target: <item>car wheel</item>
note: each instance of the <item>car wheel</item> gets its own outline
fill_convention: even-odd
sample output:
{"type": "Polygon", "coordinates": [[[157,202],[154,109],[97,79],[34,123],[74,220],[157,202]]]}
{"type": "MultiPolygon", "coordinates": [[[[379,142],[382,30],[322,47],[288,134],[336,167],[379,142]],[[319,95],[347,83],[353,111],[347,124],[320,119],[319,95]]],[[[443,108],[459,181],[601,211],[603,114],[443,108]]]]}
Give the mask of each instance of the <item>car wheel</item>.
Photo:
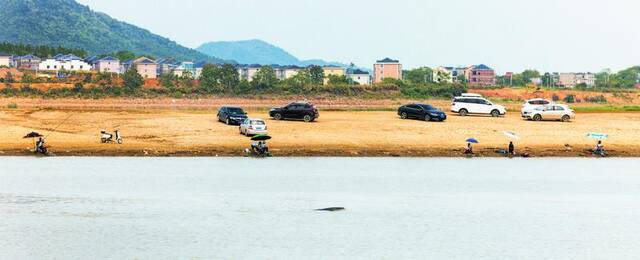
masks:
{"type": "Polygon", "coordinates": [[[401,115],[401,119],[407,119],[408,117],[407,113],[406,112],[402,112],[401,115]]]}
{"type": "Polygon", "coordinates": [[[239,132],[241,135],[245,135],[244,134],[241,127],[239,127],[239,132]]]}
{"type": "Polygon", "coordinates": [[[313,118],[309,115],[305,115],[303,118],[304,121],[308,123],[309,122],[311,122],[313,118]]]}
{"type": "Polygon", "coordinates": [[[273,118],[276,120],[282,120],[282,115],[280,113],[276,113],[273,118]]]}
{"type": "Polygon", "coordinates": [[[228,117],[225,122],[227,124],[225,125],[230,125],[230,121],[228,117]]]}
{"type": "Polygon", "coordinates": [[[459,112],[460,116],[464,116],[463,117],[468,115],[468,111],[465,109],[461,109],[459,112]]]}
{"type": "Polygon", "coordinates": [[[533,118],[534,121],[541,121],[542,120],[542,116],[540,115],[535,115],[533,118]]]}
{"type": "Polygon", "coordinates": [[[498,110],[494,110],[491,112],[491,116],[494,117],[498,117],[500,116],[500,112],[498,110]]]}
{"type": "Polygon", "coordinates": [[[431,116],[429,115],[425,115],[424,120],[425,121],[427,122],[431,121],[431,116]]]}
{"type": "Polygon", "coordinates": [[[562,122],[568,122],[570,121],[570,117],[571,116],[565,115],[561,118],[562,122]]]}

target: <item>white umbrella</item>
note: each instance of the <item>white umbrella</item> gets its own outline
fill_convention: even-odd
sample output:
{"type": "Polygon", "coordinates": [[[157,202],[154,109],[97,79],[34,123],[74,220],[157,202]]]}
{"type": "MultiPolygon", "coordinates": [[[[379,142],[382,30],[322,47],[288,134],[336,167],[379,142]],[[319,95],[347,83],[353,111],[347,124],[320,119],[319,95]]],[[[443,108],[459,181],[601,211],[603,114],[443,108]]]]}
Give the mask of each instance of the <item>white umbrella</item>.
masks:
{"type": "Polygon", "coordinates": [[[519,140],[520,138],[516,133],[509,131],[504,131],[503,133],[508,137],[515,140],[519,140]]]}

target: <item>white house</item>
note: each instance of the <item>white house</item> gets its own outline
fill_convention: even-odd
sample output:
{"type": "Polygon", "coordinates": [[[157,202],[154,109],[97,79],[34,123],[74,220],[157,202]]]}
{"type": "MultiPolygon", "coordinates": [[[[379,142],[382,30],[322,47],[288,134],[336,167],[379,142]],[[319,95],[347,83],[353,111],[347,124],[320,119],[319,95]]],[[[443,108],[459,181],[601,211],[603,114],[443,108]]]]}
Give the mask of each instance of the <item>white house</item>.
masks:
{"type": "Polygon", "coordinates": [[[0,66],[2,66],[11,67],[12,63],[12,56],[4,53],[0,53],[0,66]]]}
{"type": "Polygon", "coordinates": [[[371,80],[370,73],[368,72],[357,69],[353,70],[348,70],[347,73],[347,77],[351,79],[354,82],[356,82],[360,85],[369,85],[371,84],[371,80]]]}
{"type": "Polygon", "coordinates": [[[119,59],[112,57],[109,56],[93,61],[93,69],[99,72],[106,73],[120,73],[121,68],[121,64],[119,59]]]}
{"type": "Polygon", "coordinates": [[[92,68],[92,66],[84,61],[84,60],[72,54],[66,55],[57,55],[53,58],[49,58],[45,60],[39,64],[39,70],[42,71],[84,71],[89,72],[92,68]]]}
{"type": "Polygon", "coordinates": [[[245,80],[249,82],[251,82],[256,74],[260,69],[263,66],[255,64],[254,64],[252,65],[247,65],[238,67],[238,71],[240,79],[241,80],[245,80]]]}

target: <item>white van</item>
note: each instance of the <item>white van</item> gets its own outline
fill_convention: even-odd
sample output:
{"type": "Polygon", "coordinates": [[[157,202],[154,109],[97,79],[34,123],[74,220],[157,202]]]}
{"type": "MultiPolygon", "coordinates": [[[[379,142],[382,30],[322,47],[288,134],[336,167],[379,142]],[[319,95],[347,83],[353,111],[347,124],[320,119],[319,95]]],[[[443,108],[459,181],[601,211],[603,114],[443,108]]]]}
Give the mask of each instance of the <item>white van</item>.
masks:
{"type": "Polygon", "coordinates": [[[454,98],[452,102],[451,111],[457,113],[461,116],[466,116],[470,114],[484,114],[491,115],[494,117],[498,117],[506,114],[506,109],[504,106],[495,104],[478,94],[466,93],[454,98]]]}

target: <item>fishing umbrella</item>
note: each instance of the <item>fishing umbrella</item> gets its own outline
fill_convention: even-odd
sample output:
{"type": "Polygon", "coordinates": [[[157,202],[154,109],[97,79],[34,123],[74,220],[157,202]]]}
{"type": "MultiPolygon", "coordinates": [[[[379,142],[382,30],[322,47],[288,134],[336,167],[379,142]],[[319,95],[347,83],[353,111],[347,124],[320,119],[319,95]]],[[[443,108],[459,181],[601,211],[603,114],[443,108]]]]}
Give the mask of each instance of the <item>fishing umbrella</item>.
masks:
{"type": "Polygon", "coordinates": [[[251,138],[252,141],[264,141],[272,139],[273,138],[267,135],[261,134],[262,135],[257,135],[251,138]]]}
{"type": "Polygon", "coordinates": [[[516,133],[509,131],[504,131],[503,133],[508,137],[515,140],[519,140],[520,138],[516,133]]]}
{"type": "Polygon", "coordinates": [[[588,133],[587,136],[587,138],[595,139],[599,140],[603,140],[608,138],[608,136],[607,134],[599,133],[588,133]]]}
{"type": "Polygon", "coordinates": [[[44,136],[36,132],[32,132],[28,134],[23,137],[24,139],[31,138],[37,138],[42,137],[44,136]]]}
{"type": "Polygon", "coordinates": [[[474,138],[470,138],[465,141],[469,143],[474,143],[478,144],[480,142],[476,139],[474,138]]]}

